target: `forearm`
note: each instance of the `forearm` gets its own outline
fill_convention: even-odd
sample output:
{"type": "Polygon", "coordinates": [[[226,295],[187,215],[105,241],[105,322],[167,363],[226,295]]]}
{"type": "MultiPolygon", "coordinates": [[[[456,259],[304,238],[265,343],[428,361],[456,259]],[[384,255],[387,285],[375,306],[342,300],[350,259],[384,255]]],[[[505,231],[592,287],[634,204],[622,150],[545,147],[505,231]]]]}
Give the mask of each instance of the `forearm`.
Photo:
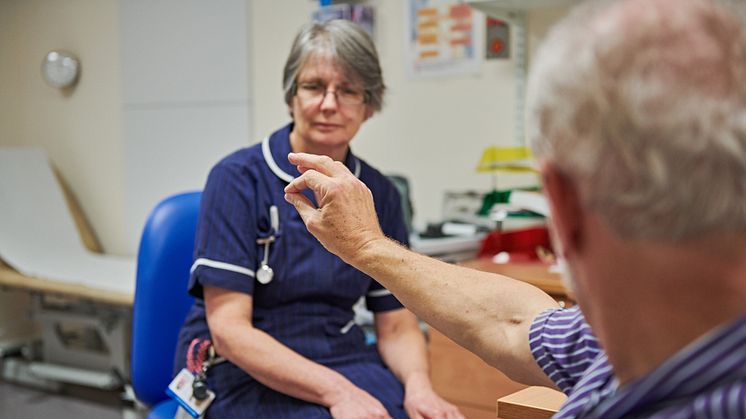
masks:
{"type": "Polygon", "coordinates": [[[295,206],[309,230],[330,251],[384,285],[406,306],[421,318],[514,379],[530,384],[552,385],[531,356],[528,336],[531,322],[543,309],[559,307],[554,300],[537,288],[505,277],[476,271],[443,263],[412,252],[384,237],[379,225],[371,191],[342,164],[324,156],[291,153],[288,157],[291,163],[297,166],[302,175],[296,178],[285,188],[285,199],[295,206]],[[311,202],[302,192],[307,189],[313,190],[317,203],[311,202]]]}
{"type": "Polygon", "coordinates": [[[557,303],[549,296],[537,288],[522,282],[507,277],[482,272],[442,262],[410,251],[388,239],[378,239],[369,242],[346,261],[377,280],[397,296],[402,303],[422,319],[513,378],[528,384],[552,385],[534,362],[528,344],[528,330],[533,319],[544,309],[558,307],[557,303]]]}
{"type": "Polygon", "coordinates": [[[382,358],[386,364],[402,383],[406,385],[413,376],[418,375],[423,375],[427,378],[429,373],[425,340],[423,334],[417,325],[417,321],[415,318],[414,323],[414,327],[408,327],[404,330],[395,333],[383,334],[379,336],[377,346],[382,358]]]}
{"type": "Polygon", "coordinates": [[[300,355],[261,330],[252,328],[247,332],[245,328],[228,326],[221,331],[222,338],[216,340],[216,349],[218,353],[248,373],[259,382],[279,392],[301,399],[329,407],[336,403],[354,385],[343,376],[335,371],[314,362],[300,355]]]}

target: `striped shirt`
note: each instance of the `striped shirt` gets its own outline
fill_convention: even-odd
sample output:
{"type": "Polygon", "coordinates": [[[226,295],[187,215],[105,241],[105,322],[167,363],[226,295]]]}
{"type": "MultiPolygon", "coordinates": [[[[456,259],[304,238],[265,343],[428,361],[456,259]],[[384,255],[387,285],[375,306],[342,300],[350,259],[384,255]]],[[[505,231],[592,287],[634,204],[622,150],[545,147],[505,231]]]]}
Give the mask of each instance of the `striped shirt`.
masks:
{"type": "Polygon", "coordinates": [[[530,346],[535,359],[543,370],[569,398],[554,418],[746,418],[746,316],[709,332],[677,353],[650,373],[624,386],[620,386],[604,352],[578,307],[569,309],[547,310],[536,318],[530,330],[530,346]]]}

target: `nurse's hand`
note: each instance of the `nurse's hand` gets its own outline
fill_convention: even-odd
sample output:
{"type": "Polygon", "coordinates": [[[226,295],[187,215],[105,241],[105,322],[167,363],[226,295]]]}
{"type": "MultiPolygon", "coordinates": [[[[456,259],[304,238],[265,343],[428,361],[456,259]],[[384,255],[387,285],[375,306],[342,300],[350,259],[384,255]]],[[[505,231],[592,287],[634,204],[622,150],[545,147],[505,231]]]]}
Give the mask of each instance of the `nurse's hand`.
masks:
{"type": "Polygon", "coordinates": [[[420,376],[413,374],[407,381],[405,388],[405,394],[404,407],[410,419],[465,419],[457,407],[446,401],[439,396],[434,392],[426,375],[420,376]]]}
{"type": "Polygon", "coordinates": [[[297,166],[302,175],[293,180],[285,189],[285,199],[295,207],[309,230],[327,249],[349,263],[353,257],[359,255],[361,250],[374,241],[385,238],[379,225],[371,192],[366,185],[354,176],[341,162],[337,162],[328,157],[301,153],[290,153],[288,161],[297,166]],[[309,188],[315,195],[318,208],[301,193],[309,188]]]}
{"type": "Polygon", "coordinates": [[[338,419],[391,419],[391,418],[384,406],[375,398],[365,391],[354,386],[353,389],[344,392],[341,400],[333,404],[330,408],[330,412],[333,418],[338,419]]]}

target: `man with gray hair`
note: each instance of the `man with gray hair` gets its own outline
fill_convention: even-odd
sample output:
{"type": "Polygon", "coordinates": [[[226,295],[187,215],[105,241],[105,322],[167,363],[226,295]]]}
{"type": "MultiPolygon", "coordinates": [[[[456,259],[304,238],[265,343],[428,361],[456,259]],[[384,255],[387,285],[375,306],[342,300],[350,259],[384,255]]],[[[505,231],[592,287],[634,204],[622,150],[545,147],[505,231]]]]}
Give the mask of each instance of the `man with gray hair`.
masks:
{"type": "Polygon", "coordinates": [[[309,229],[327,248],[383,284],[420,317],[513,378],[526,384],[556,386],[570,396],[556,417],[710,417],[717,418],[746,417],[746,263],[746,28],[738,16],[746,6],[706,0],[617,0],[582,4],[551,32],[535,59],[528,91],[532,147],[540,163],[544,189],[550,203],[554,246],[579,306],[562,310],[550,297],[534,287],[508,278],[441,263],[406,250],[380,233],[369,191],[341,165],[319,155],[291,154],[289,159],[305,173],[286,188],[286,199],[295,205],[309,229]],[[308,188],[316,194],[318,208],[299,193],[308,188]]]}

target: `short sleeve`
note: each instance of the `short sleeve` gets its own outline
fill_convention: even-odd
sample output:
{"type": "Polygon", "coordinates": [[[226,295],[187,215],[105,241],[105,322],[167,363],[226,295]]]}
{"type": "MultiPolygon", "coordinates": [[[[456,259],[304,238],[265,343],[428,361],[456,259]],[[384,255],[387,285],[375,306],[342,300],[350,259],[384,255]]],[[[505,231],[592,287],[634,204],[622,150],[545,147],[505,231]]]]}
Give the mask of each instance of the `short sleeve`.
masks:
{"type": "Polygon", "coordinates": [[[578,306],[568,309],[552,309],[542,312],[534,321],[530,329],[529,337],[531,350],[535,360],[545,373],[563,392],[568,393],[580,379],[601,352],[598,342],[578,306]]]}
{"type": "MultiPolygon", "coordinates": [[[[384,198],[375,203],[378,211],[382,229],[385,235],[407,247],[409,246],[409,239],[402,208],[400,195],[391,182],[386,179],[386,193],[382,194],[384,198]]],[[[379,312],[402,308],[403,306],[393,294],[376,281],[371,279],[371,284],[366,295],[366,305],[372,312],[379,312]]]]}
{"type": "Polygon", "coordinates": [[[189,284],[189,293],[194,297],[203,298],[203,286],[211,286],[249,294],[253,293],[256,261],[256,247],[253,240],[256,235],[256,220],[252,205],[255,201],[256,187],[241,165],[229,163],[225,159],[211,170],[202,196],[200,212],[195,243],[195,251],[189,284]]]}

